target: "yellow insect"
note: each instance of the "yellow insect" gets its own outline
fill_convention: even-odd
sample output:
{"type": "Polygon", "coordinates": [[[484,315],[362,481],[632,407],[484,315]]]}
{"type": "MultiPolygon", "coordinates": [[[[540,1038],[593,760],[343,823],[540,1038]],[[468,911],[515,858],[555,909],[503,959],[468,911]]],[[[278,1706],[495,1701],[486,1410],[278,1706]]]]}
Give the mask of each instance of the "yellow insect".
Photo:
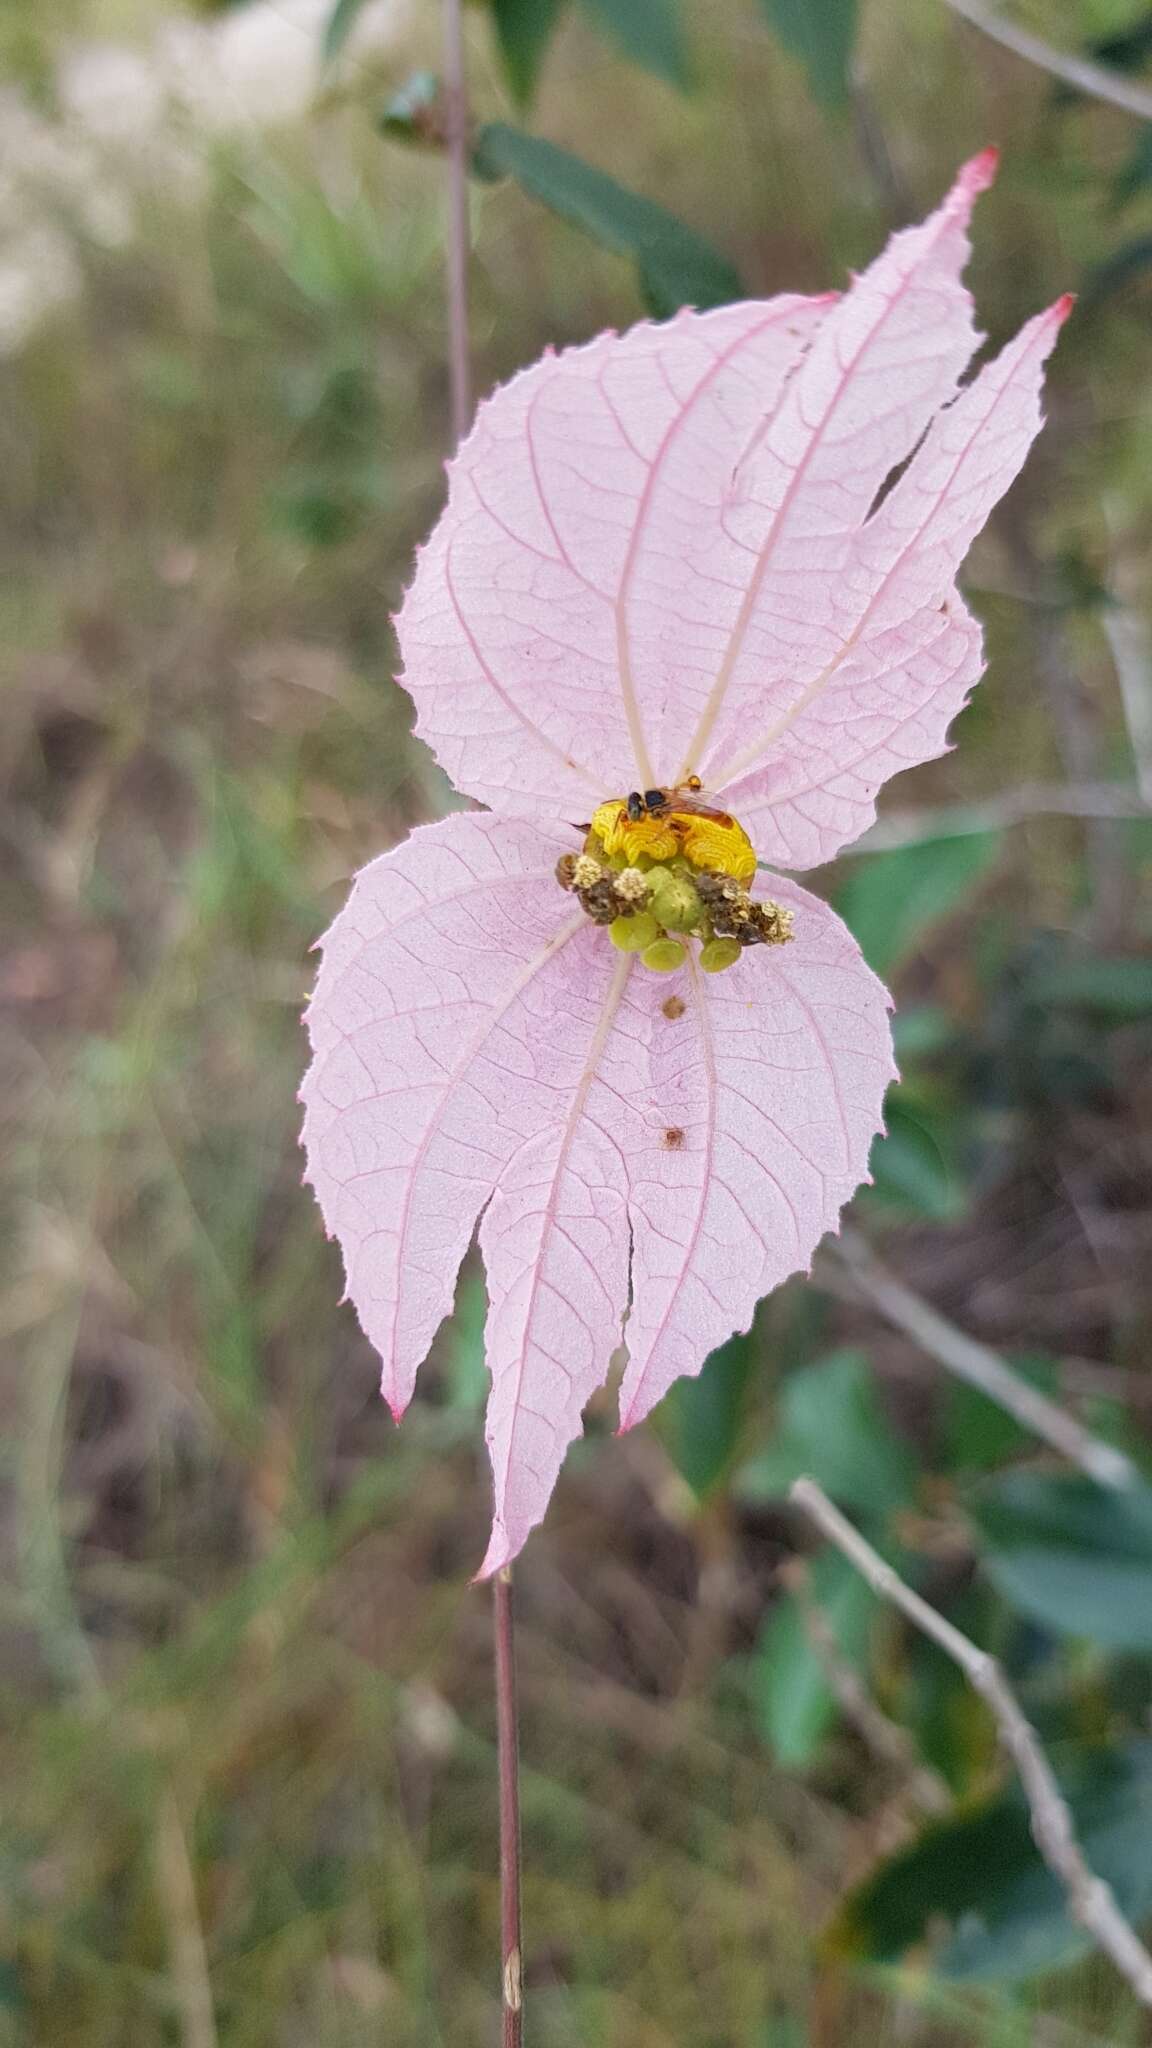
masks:
{"type": "Polygon", "coordinates": [[[694,775],[681,784],[631,792],[627,797],[613,799],[596,809],[590,828],[609,856],[664,862],[682,856],[698,869],[729,874],[746,884],[755,872],[756,854],[742,826],[726,811],[702,800],[700,778],[694,775]]]}
{"type": "Polygon", "coordinates": [[[701,801],[698,794],[702,787],[701,779],[693,774],[684,783],[665,788],[653,788],[644,792],[634,791],[627,796],[626,806],[629,819],[634,823],[645,817],[662,817],[671,812],[710,818],[729,828],[734,822],[729,813],[701,801]]]}

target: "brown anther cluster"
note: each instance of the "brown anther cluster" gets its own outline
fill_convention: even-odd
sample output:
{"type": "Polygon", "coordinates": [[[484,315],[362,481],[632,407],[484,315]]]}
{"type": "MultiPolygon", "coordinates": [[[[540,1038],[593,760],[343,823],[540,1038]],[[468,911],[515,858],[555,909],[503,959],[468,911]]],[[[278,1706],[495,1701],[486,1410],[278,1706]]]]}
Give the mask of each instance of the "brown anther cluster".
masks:
{"type": "Polygon", "coordinates": [[[632,915],[646,907],[650,892],[646,880],[637,869],[626,869],[621,872],[607,870],[589,854],[562,854],[556,865],[556,878],[562,888],[576,894],[583,910],[594,924],[609,926],[619,917],[632,915]]]}
{"type": "Polygon", "coordinates": [[[793,913],[769,900],[754,901],[746,889],[731,876],[718,872],[703,871],[694,876],[696,890],[705,906],[713,933],[718,938],[733,938],[743,946],[763,944],[776,945],[785,943],[792,938],[793,913]]]}

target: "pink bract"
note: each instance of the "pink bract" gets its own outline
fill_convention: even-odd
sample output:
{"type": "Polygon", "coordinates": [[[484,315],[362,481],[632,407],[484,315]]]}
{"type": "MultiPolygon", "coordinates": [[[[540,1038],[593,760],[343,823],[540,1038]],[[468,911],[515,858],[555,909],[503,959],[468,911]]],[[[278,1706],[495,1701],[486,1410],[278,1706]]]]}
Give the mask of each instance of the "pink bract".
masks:
{"type": "Polygon", "coordinates": [[[573,826],[607,798],[697,775],[748,828],[760,856],[797,870],[826,861],[869,825],[879,785],[898,770],[937,755],[981,668],[981,637],[953,582],[968,545],[1018,471],[1040,423],[1041,370],[1070,302],[1041,313],[962,388],[978,337],[961,277],[971,205],[995,171],[992,151],[966,165],[941,209],[899,236],[842,298],[778,298],[638,327],[541,360],[487,400],[450,470],[449,503],[423,551],[398,626],[419,731],[461,791],[490,808],[427,825],[364,869],[328,934],[308,1021],[315,1058],[303,1086],[308,1175],[344,1255],[349,1296],[384,1363],[383,1390],[398,1418],[443,1317],[477,1224],[490,1301],[487,1335],[495,1519],[483,1573],[508,1563],[542,1515],[585,1404],[624,1345],[621,1422],[629,1427],[751,1317],[759,1297],[801,1268],[864,1176],[892,1067],[887,996],[835,914],[793,882],[768,874],[764,893],[796,914],[791,944],[749,950],[727,972],[655,974],[616,950],[555,883],[556,857],[581,845],[573,826]]]}

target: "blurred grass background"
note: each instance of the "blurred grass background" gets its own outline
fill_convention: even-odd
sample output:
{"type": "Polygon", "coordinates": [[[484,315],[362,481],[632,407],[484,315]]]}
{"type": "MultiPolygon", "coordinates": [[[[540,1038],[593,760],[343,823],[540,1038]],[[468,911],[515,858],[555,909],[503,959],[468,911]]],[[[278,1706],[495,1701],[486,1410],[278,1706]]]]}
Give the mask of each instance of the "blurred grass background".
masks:
{"type": "MultiPolygon", "coordinates": [[[[299,1170],[296,1103],[309,951],[358,863],[452,801],[395,686],[389,617],[440,498],[447,429],[440,161],[380,139],[379,105],[440,48],[433,0],[379,9],[333,71],[319,68],[323,10],[259,8],[178,21],[149,0],[10,0],[0,24],[0,649],[3,818],[4,1438],[0,2044],[60,2048],[480,2048],[496,2027],[495,1796],[487,1596],[468,1584],[484,1546],[482,1278],[469,1268],[402,1432],[393,1430],[299,1170]],[[207,61],[246,13],[249,44],[226,92],[207,61]]],[[[1035,1718],[1057,1744],[1140,1736],[1152,1702],[1152,1637],[1065,1635],[987,1573],[965,1488],[973,1474],[1046,1476],[1043,1460],[825,1269],[783,1292],[654,1428],[618,1441],[600,1403],[518,1573],[522,1605],[527,1971],[536,2048],[829,2048],[1135,2044],[1149,2036],[1103,1963],[1040,1973],[932,1970],[925,1941],[812,1940],[854,1885],[918,1831],[910,1790],[835,1714],[780,1574],[809,1538],[779,1497],[792,1465],[838,1448],[847,1503],[877,1516],[932,1596],[1007,1657],[1035,1718]]],[[[1152,227],[1139,121],[1058,87],[929,0],[864,7],[851,103],[830,115],[753,0],[684,10],[691,93],[631,66],[583,15],[565,19],[548,54],[530,124],[681,215],[729,256],[754,292],[829,286],[937,197],[964,154],[998,139],[1005,170],[980,212],[972,281],[994,340],[1063,288],[1089,287],[1056,361],[1047,435],[967,576],[989,634],[990,672],[949,756],[889,791],[888,808],[949,806],[1049,785],[1149,787],[1148,539],[1152,491],[1152,302],[1139,251],[1152,227]]],[[[1147,1464],[1152,1112],[1148,820],[1040,818],[850,860],[822,878],[898,990],[906,1068],[884,1161],[855,1215],[890,1265],[948,1316],[1014,1357],[1147,1464]]],[[[475,187],[474,345],[481,390],[542,349],[640,316],[634,273],[507,184],[475,187]]],[[[896,1625],[859,1600],[843,1642],[967,1810],[1000,1783],[984,1715],[896,1625]]],[[[1013,18],[1141,77],[1136,0],[1037,0],[1013,18]]],[[[474,99],[485,116],[510,113],[488,15],[469,10],[474,99]]],[[[1152,1906],[1152,1822],[1128,1853],[1152,1906]]]]}

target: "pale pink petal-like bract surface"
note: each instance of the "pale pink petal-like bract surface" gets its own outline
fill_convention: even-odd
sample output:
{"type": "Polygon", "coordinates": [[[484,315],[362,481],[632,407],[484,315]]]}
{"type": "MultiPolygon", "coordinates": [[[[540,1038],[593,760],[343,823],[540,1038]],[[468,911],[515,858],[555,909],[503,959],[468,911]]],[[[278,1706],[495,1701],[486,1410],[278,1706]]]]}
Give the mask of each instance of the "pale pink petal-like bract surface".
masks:
{"type": "Polygon", "coordinates": [[[581,845],[575,825],[606,799],[697,774],[750,831],[761,859],[795,869],[826,861],[872,821],[876,790],[891,773],[937,754],[981,667],[981,638],[953,583],[971,540],[1019,469],[1040,423],[1041,372],[1068,303],[1038,316],[968,384],[961,382],[978,341],[961,275],[971,206],[995,167],[990,152],[967,165],[939,211],[898,237],[841,299],[782,298],[647,324],[543,360],[487,400],[450,471],[449,503],[421,557],[398,627],[419,730],[462,791],[493,808],[421,828],[362,872],[328,935],[308,1021],[315,1056],[303,1088],[308,1175],[345,1257],[348,1292],[384,1363],[383,1390],[398,1416],[453,1296],[461,1259],[477,1231],[490,1297],[487,1331],[495,1517],[485,1572],[513,1558],[543,1513],[584,1406],[624,1344],[621,1420],[628,1427],[752,1315],[757,1299],[809,1259],[865,1173],[892,1067],[887,996],[833,912],[790,880],[767,875],[763,893],[795,915],[789,944],[749,948],[724,972],[651,973],[557,887],[555,862],[581,845]]]}

